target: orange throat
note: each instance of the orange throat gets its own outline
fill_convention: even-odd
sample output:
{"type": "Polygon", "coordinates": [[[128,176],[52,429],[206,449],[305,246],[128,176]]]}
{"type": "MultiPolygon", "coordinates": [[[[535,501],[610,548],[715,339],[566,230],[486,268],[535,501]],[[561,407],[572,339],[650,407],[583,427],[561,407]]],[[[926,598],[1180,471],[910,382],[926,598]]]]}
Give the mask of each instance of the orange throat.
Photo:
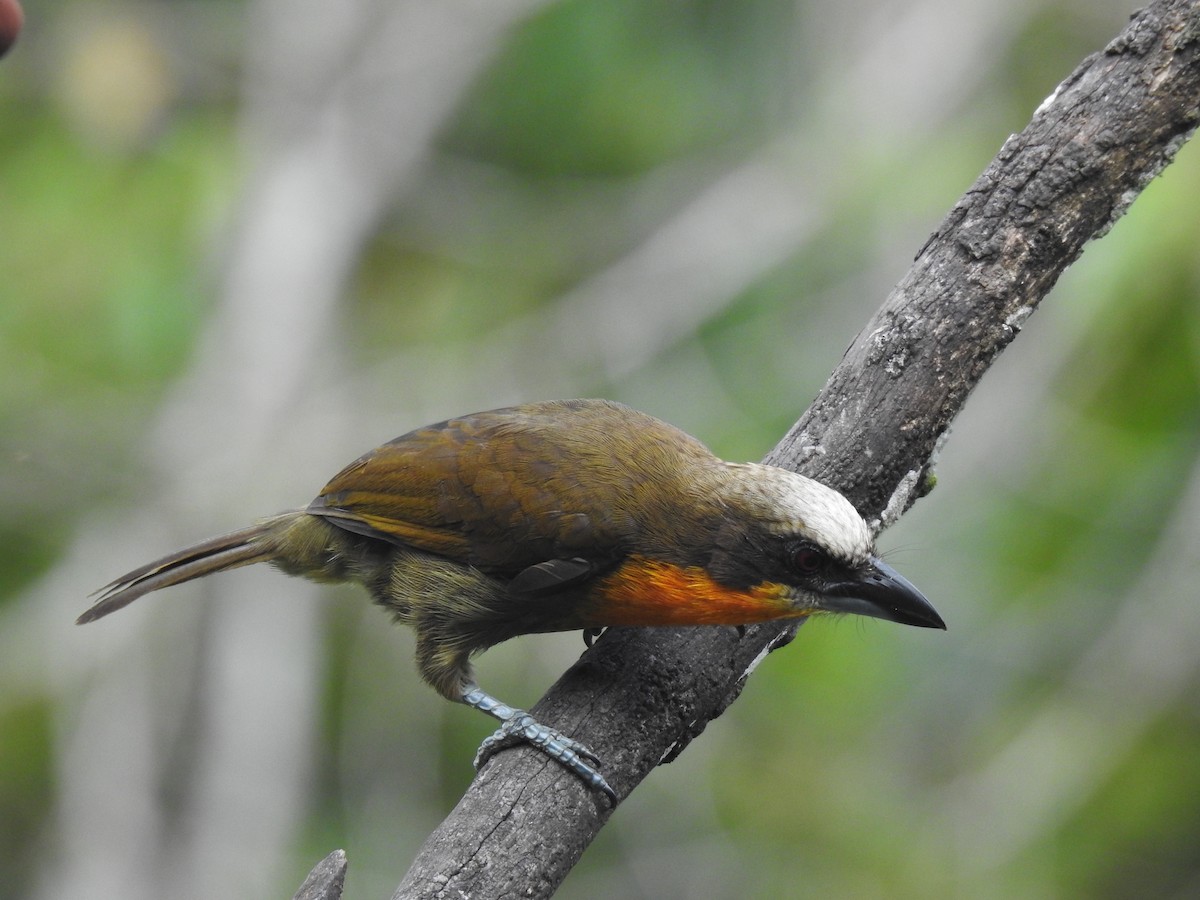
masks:
{"type": "Polygon", "coordinates": [[[702,567],[683,567],[635,555],[615,571],[601,580],[593,594],[596,600],[593,610],[596,626],[621,625],[642,626],[719,624],[730,625],[750,624],[775,619],[804,617],[814,610],[797,608],[787,597],[782,585],[764,583],[745,589],[730,588],[717,583],[702,567]]]}

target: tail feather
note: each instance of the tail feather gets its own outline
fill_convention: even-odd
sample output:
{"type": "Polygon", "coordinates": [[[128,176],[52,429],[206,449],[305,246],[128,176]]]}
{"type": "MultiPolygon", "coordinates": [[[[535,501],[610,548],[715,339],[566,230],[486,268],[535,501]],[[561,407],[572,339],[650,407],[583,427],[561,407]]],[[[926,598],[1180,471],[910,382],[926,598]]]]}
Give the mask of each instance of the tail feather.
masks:
{"type": "Polygon", "coordinates": [[[76,624],[87,624],[124,607],[147,593],[212,573],[264,561],[273,557],[276,549],[273,541],[265,540],[269,532],[269,521],[208,540],[171,554],[133,570],[95,592],[96,602],[76,620],[76,624]]]}

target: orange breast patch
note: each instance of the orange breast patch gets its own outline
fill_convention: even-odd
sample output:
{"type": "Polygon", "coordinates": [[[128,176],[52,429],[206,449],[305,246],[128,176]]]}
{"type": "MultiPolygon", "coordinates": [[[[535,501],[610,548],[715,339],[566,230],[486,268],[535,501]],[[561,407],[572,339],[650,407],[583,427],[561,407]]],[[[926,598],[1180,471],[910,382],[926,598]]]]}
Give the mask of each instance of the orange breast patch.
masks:
{"type": "Polygon", "coordinates": [[[718,584],[701,567],[682,567],[642,557],[633,557],[598,584],[593,596],[597,598],[593,611],[597,625],[621,625],[644,626],[713,624],[739,625],[781,618],[803,617],[811,611],[797,608],[789,601],[782,585],[766,583],[747,589],[735,589],[718,584]]]}

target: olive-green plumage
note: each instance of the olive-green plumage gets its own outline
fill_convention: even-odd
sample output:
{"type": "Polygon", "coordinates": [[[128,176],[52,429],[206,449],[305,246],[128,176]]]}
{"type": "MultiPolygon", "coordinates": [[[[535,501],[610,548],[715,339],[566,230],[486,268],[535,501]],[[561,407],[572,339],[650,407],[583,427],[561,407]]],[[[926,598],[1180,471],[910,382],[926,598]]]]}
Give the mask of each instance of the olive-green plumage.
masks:
{"type": "Polygon", "coordinates": [[[661,528],[674,533],[657,541],[665,547],[679,547],[678,533],[694,522],[707,530],[719,513],[704,487],[722,464],[700,442],[672,426],[623,406],[595,401],[560,401],[466,416],[413,431],[361,457],[333,478],[307,510],[352,531],[455,559],[493,575],[509,576],[541,561],[578,555],[620,555],[661,528]],[[671,510],[662,509],[663,486],[670,482],[671,510]],[[581,489],[581,474],[586,472],[586,489],[581,489]],[[658,519],[653,529],[644,524],[658,519]]]}

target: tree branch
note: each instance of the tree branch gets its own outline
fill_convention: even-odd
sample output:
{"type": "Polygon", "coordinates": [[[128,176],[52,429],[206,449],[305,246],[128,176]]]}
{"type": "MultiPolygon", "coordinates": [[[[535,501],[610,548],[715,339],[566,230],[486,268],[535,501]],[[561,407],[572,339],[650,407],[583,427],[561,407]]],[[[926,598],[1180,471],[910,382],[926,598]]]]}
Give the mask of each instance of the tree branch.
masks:
{"type": "MultiPolygon", "coordinates": [[[[928,490],[936,447],[972,389],[1089,239],[1103,235],[1190,135],[1200,112],[1200,1],[1164,0],[1145,8],[1106,49],[1087,58],[1038,110],[1022,133],[1012,136],[923,247],[913,266],[853,343],[815,402],[766,459],[836,486],[883,528],[928,490]]],[[[742,637],[732,628],[612,629],[568,671],[533,710],[538,718],[585,742],[600,755],[606,777],[623,798],[657,765],[674,757],[735,699],[758,660],[792,639],[796,625],[770,624],[748,628],[742,637]]],[[[549,897],[611,814],[577,779],[533,750],[516,750],[493,757],[443,824],[430,836],[394,897],[549,897]]]]}
{"type": "Polygon", "coordinates": [[[315,866],[294,896],[292,900],[338,900],[342,895],[348,865],[345,852],[339,849],[330,853],[315,866]]]}

